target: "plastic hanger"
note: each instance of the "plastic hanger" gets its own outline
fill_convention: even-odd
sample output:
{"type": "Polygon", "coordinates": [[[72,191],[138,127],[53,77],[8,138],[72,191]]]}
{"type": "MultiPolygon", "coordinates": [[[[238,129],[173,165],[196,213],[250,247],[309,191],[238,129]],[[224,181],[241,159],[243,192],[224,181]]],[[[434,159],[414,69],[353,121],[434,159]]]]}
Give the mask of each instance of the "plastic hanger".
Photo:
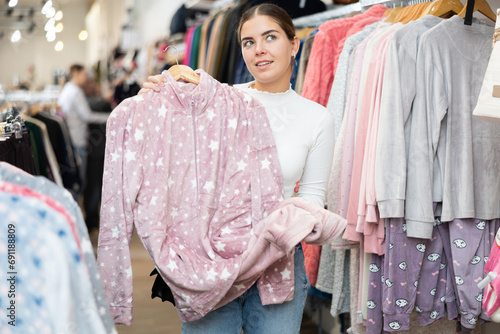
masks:
{"type": "Polygon", "coordinates": [[[172,47],[177,51],[177,55],[176,60],[177,65],[171,66],[168,71],[174,78],[177,81],[181,80],[198,85],[200,81],[200,77],[193,69],[188,66],[179,64],[178,61],[179,52],[175,46],[167,46],[162,52],[166,52],[168,48],[172,47]]]}
{"type": "Polygon", "coordinates": [[[464,7],[460,1],[456,0],[439,0],[434,3],[434,5],[430,7],[429,14],[439,17],[446,18],[456,15],[461,12],[464,7]]]}
{"type": "MultiPolygon", "coordinates": [[[[486,0],[475,0],[474,5],[473,12],[477,11],[484,15],[490,19],[494,22],[496,22],[496,15],[493,11],[489,5],[486,0]]],[[[458,14],[461,18],[465,18],[466,15],[467,3],[466,3],[462,10],[458,14]]]]}

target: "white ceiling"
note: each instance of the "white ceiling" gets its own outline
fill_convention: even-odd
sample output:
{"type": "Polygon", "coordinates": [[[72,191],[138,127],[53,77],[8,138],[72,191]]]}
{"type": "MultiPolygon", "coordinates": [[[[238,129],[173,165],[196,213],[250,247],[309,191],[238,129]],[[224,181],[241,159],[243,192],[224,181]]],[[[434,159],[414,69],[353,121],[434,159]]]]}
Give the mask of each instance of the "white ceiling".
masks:
{"type": "MultiPolygon", "coordinates": [[[[35,33],[38,31],[43,31],[43,28],[47,20],[44,15],[41,14],[41,9],[46,0],[18,0],[18,4],[12,8],[8,7],[9,0],[0,0],[0,37],[10,35],[14,30],[19,29],[25,34],[35,33]]],[[[52,0],[53,5],[56,10],[60,9],[62,6],[85,3],[90,4],[93,0],[52,0]]]]}

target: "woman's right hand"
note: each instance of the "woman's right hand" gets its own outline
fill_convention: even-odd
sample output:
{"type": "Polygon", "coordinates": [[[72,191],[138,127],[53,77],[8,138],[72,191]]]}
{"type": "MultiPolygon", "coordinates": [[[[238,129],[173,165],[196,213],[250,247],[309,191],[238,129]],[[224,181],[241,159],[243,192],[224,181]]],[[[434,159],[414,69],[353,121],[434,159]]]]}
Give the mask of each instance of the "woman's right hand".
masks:
{"type": "Polygon", "coordinates": [[[143,94],[148,92],[151,90],[158,92],[160,91],[161,87],[164,87],[164,83],[167,82],[167,78],[160,74],[158,75],[150,76],[148,77],[148,81],[144,83],[142,88],[141,89],[138,93],[139,94],[143,94]]]}

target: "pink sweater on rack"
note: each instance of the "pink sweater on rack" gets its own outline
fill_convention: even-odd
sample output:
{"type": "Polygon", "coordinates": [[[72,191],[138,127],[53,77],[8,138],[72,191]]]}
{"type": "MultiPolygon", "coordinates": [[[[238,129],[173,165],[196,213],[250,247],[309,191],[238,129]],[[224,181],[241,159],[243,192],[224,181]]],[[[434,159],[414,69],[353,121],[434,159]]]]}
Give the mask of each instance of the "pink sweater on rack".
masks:
{"type": "Polygon", "coordinates": [[[374,17],[381,18],[387,9],[384,5],[375,5],[363,13],[352,17],[341,19],[331,20],[320,25],[319,30],[315,37],[306,71],[302,96],[318,103],[326,107],[330,93],[335,73],[334,71],[337,65],[338,57],[337,55],[340,41],[344,39],[346,35],[353,25],[367,17],[374,17]]]}

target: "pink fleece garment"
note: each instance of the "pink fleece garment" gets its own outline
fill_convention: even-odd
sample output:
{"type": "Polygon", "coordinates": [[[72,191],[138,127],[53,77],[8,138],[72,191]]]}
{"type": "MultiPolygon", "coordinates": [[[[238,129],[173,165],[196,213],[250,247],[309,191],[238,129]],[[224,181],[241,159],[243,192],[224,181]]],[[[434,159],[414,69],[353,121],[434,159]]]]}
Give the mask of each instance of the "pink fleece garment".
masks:
{"type": "Polygon", "coordinates": [[[492,247],[487,261],[484,268],[485,276],[490,272],[494,272],[498,274],[496,278],[489,283],[489,289],[485,289],[485,297],[483,300],[483,308],[486,312],[487,316],[490,317],[500,308],[500,229],[496,236],[495,241],[492,247]],[[493,290],[496,294],[496,299],[491,306],[489,305],[493,294],[493,290]]]}
{"type": "Polygon", "coordinates": [[[338,57],[336,58],[338,52],[339,42],[343,39],[354,24],[367,17],[376,17],[381,19],[387,8],[381,5],[375,5],[363,13],[352,17],[327,21],[320,26],[312,47],[304,81],[302,96],[318,103],[326,107],[331,89],[335,73],[334,71],[337,65],[338,57]]]}
{"type": "Polygon", "coordinates": [[[384,239],[385,235],[384,230],[384,220],[379,217],[375,193],[375,180],[374,182],[376,148],[378,129],[378,122],[380,111],[380,100],[382,92],[386,53],[389,41],[395,30],[391,28],[379,41],[372,57],[371,64],[375,68],[374,77],[374,85],[372,89],[369,109],[369,115],[361,177],[360,192],[358,202],[358,214],[357,231],[364,233],[364,240],[365,252],[381,255],[385,254],[384,239]]]}
{"type": "Polygon", "coordinates": [[[345,222],[339,217],[302,199],[289,200],[279,204],[283,197],[281,170],[272,134],[264,107],[246,93],[218,82],[201,69],[196,72],[201,75],[199,85],[177,83],[167,71],[163,72],[168,81],[158,94],[152,92],[125,100],[113,112],[108,120],[98,257],[99,268],[115,322],[130,325],[132,321],[132,272],[129,247],[134,227],[162,277],[171,288],[181,321],[195,320],[242,294],[259,279],[258,287],[263,304],[277,304],[293,298],[293,261],[289,261],[295,245],[303,239],[315,243],[324,243],[342,232],[345,222]]]}

